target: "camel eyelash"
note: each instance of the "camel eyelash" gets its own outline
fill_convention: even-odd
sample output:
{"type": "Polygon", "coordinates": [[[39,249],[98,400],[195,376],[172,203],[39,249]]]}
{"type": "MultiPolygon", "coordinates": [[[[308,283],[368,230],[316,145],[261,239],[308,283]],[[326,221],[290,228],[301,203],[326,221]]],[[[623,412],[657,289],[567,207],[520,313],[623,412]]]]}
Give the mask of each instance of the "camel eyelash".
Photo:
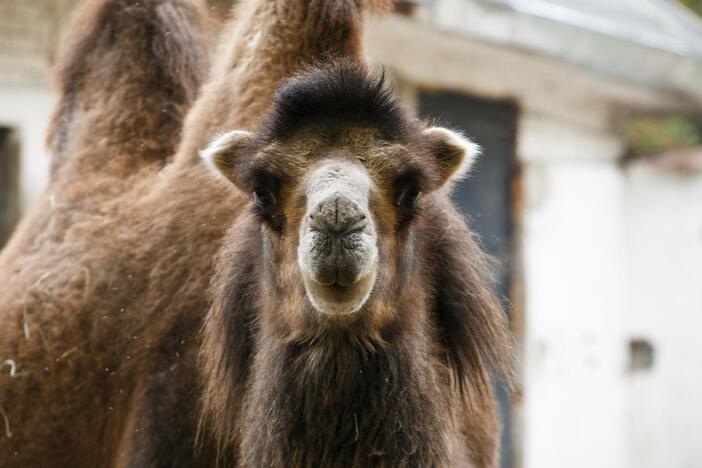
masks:
{"type": "Polygon", "coordinates": [[[267,171],[260,169],[253,169],[251,176],[251,195],[255,211],[260,220],[269,224],[275,231],[280,231],[284,224],[284,220],[278,209],[280,200],[280,182],[277,177],[267,171]]]}
{"type": "Polygon", "coordinates": [[[398,208],[412,208],[416,202],[421,196],[423,192],[423,180],[422,173],[417,169],[411,169],[398,176],[395,180],[395,203],[398,208]]]}

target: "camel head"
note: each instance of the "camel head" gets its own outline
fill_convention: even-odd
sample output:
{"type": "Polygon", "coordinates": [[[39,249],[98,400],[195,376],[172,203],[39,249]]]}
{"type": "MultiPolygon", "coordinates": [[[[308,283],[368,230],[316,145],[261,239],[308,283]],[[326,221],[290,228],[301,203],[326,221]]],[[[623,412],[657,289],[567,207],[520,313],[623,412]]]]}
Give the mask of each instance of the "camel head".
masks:
{"type": "Polygon", "coordinates": [[[477,146],[457,133],[442,127],[428,127],[413,117],[393,96],[382,77],[372,75],[363,66],[349,62],[338,62],[306,70],[283,83],[275,95],[271,108],[254,132],[234,130],[217,138],[200,154],[212,171],[248,197],[260,223],[269,288],[281,309],[315,316],[318,322],[344,322],[362,316],[378,321],[387,302],[422,255],[415,251],[414,224],[421,217],[423,199],[464,175],[478,152],[477,146]]]}

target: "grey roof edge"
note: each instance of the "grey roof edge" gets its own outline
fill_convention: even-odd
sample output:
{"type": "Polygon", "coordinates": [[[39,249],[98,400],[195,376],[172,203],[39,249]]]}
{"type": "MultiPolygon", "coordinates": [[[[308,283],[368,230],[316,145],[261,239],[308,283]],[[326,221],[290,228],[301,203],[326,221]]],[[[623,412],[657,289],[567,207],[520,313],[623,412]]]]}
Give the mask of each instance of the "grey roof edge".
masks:
{"type": "MultiPolygon", "coordinates": [[[[614,78],[664,94],[672,95],[682,100],[692,100],[695,108],[702,108],[702,54],[692,53],[690,48],[654,45],[620,34],[613,35],[603,28],[587,27],[546,16],[532,14],[512,8],[515,2],[523,2],[523,0],[475,0],[486,13],[509,14],[515,25],[511,35],[494,34],[489,30],[472,28],[473,21],[467,22],[457,19],[437,18],[439,28],[479,37],[494,43],[499,43],[523,49],[563,61],[592,73],[614,78]]],[[[681,12],[683,19],[687,12],[681,12]]]]}
{"type": "Polygon", "coordinates": [[[687,35],[679,34],[673,35],[660,30],[618,22],[615,18],[603,16],[598,17],[580,10],[565,5],[540,3],[532,0],[479,0],[484,4],[508,9],[521,14],[537,17],[565,24],[585,31],[589,31],[636,43],[652,49],[656,49],[683,56],[696,56],[702,58],[702,23],[695,15],[680,4],[665,0],[655,3],[651,0],[649,2],[660,7],[664,5],[665,13],[670,19],[676,22],[680,29],[687,31],[687,35]]]}

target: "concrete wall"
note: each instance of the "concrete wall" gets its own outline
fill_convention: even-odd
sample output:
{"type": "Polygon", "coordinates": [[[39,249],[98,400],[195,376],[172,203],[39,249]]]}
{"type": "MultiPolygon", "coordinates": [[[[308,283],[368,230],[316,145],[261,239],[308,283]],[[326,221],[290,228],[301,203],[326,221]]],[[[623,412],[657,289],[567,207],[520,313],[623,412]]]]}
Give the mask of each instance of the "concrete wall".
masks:
{"type": "Polygon", "coordinates": [[[4,86],[13,85],[25,87],[47,87],[49,66],[57,52],[58,39],[68,20],[68,13],[76,2],[75,0],[6,0],[0,3],[0,85],[4,86]]]}
{"type": "Polygon", "coordinates": [[[702,326],[702,174],[671,173],[644,161],[625,167],[618,161],[622,149],[616,136],[543,117],[526,115],[522,123],[519,156],[524,167],[521,249],[523,254],[525,305],[522,429],[523,467],[530,468],[565,466],[572,468],[690,468],[702,466],[702,405],[698,404],[702,385],[702,340],[698,337],[702,326]],[[632,367],[631,342],[650,343],[654,358],[650,368],[632,367]]]}
{"type": "Polygon", "coordinates": [[[26,211],[43,187],[46,179],[49,161],[44,146],[45,130],[55,98],[50,85],[50,68],[56,55],[61,36],[67,26],[70,14],[78,0],[5,0],[0,3],[0,126],[12,128],[16,133],[20,147],[20,202],[22,211],[26,211]]]}
{"type": "Polygon", "coordinates": [[[627,335],[649,341],[655,350],[652,368],[629,374],[626,388],[627,454],[627,468],[647,467],[694,468],[702,466],[702,405],[699,398],[702,393],[702,237],[702,174],[689,174],[668,172],[644,162],[633,165],[626,172],[627,193],[626,198],[627,311],[624,330],[627,335]]]}
{"type": "Polygon", "coordinates": [[[527,468],[559,467],[581,468],[619,468],[625,466],[624,373],[626,355],[621,332],[625,311],[624,294],[622,221],[625,215],[623,176],[617,162],[623,148],[615,136],[537,115],[526,115],[523,121],[518,156],[522,162],[524,195],[520,244],[523,256],[525,330],[523,338],[524,348],[522,428],[523,466],[527,468]]]}

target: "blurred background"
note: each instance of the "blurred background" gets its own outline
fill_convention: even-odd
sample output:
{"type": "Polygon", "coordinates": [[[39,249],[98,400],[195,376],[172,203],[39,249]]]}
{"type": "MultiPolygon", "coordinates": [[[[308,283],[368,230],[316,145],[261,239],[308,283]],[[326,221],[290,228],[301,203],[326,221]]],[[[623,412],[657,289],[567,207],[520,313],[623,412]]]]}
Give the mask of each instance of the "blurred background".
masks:
{"type": "MultiPolygon", "coordinates": [[[[502,262],[498,288],[508,307],[519,348],[518,392],[502,396],[504,431],[503,464],[505,468],[595,467],[600,468],[702,468],[702,97],[702,20],[701,0],[418,0],[398,2],[393,16],[369,19],[366,47],[371,61],[386,67],[404,98],[420,115],[464,131],[484,147],[484,153],[472,177],[457,188],[454,198],[481,236],[485,247],[502,262]]],[[[0,0],[0,247],[44,185],[49,161],[42,141],[54,100],[49,72],[76,0],[0,0]]],[[[210,0],[208,7],[216,25],[225,19],[232,0],[210,0]]]]}

